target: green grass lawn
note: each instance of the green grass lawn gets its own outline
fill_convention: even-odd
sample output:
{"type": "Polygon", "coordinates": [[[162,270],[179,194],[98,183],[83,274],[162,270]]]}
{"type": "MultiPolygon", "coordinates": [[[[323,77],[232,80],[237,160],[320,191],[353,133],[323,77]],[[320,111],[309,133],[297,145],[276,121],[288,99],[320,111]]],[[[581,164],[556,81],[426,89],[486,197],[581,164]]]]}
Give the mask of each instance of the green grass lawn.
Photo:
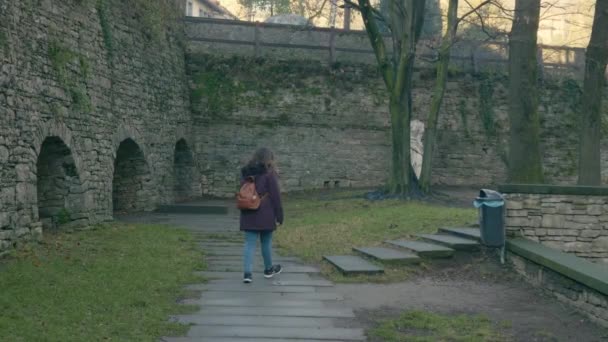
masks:
{"type": "MultiPolygon", "coordinates": [[[[275,240],[277,244],[285,253],[298,256],[311,263],[321,263],[323,255],[353,254],[352,247],[357,246],[363,247],[380,245],[386,239],[406,238],[414,234],[435,232],[441,226],[457,226],[476,222],[477,214],[476,209],[466,209],[427,204],[422,202],[390,200],[372,202],[363,199],[336,197],[337,199],[320,200],[316,198],[299,197],[285,199],[285,224],[277,232],[275,240]]],[[[406,279],[408,267],[385,267],[385,275],[369,277],[343,277],[325,263],[322,268],[323,273],[335,281],[343,282],[376,281],[394,281],[406,279]]]]}
{"type": "Polygon", "coordinates": [[[202,257],[188,232],[158,226],[138,225],[113,225],[107,228],[72,234],[47,235],[42,245],[22,249],[9,258],[0,261],[0,341],[153,341],[164,335],[178,335],[187,331],[187,326],[167,322],[169,315],[194,309],[177,304],[178,296],[183,295],[182,285],[200,280],[193,275],[193,271],[204,267],[202,257]]]}
{"type": "Polygon", "coordinates": [[[367,332],[372,341],[395,342],[407,341],[410,342],[450,342],[454,341],[471,342],[499,342],[508,341],[508,338],[499,332],[489,319],[483,316],[457,315],[444,315],[419,311],[407,312],[396,318],[379,322],[378,326],[367,332]]]}

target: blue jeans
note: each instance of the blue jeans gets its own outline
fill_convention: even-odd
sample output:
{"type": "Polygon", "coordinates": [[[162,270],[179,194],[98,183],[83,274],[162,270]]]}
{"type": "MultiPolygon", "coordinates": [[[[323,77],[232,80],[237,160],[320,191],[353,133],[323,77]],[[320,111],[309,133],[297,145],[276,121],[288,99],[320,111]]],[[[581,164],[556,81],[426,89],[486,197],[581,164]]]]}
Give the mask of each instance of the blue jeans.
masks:
{"type": "Polygon", "coordinates": [[[256,244],[259,235],[261,245],[262,255],[264,260],[265,270],[272,268],[272,246],[271,248],[273,231],[265,231],[261,232],[253,231],[245,231],[244,261],[244,273],[252,273],[253,260],[255,252],[256,244]]]}

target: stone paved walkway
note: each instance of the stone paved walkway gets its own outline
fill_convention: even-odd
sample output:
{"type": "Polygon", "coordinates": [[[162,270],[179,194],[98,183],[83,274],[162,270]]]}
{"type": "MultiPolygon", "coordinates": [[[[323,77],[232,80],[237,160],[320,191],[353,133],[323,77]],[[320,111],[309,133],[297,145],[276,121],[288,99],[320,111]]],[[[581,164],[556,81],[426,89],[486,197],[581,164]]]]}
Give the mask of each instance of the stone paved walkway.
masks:
{"type": "Polygon", "coordinates": [[[193,324],[186,337],[166,337],[161,340],[168,342],[213,341],[222,342],[237,341],[241,342],[334,341],[365,341],[364,329],[343,328],[339,326],[353,326],[347,322],[355,318],[353,310],[343,304],[343,295],[336,293],[332,283],[320,277],[316,268],[302,263],[298,258],[274,255],[274,262],[282,264],[284,272],[272,279],[265,279],[262,274],[263,267],[259,247],[256,253],[253,284],[242,284],[242,234],[238,230],[238,217],[236,212],[230,210],[228,215],[154,214],[124,219],[147,223],[161,223],[189,229],[194,233],[199,244],[207,256],[208,268],[202,274],[210,281],[206,283],[189,285],[188,289],[203,290],[201,298],[185,300],[184,303],[200,305],[200,310],[194,314],[172,317],[176,321],[193,324]]]}

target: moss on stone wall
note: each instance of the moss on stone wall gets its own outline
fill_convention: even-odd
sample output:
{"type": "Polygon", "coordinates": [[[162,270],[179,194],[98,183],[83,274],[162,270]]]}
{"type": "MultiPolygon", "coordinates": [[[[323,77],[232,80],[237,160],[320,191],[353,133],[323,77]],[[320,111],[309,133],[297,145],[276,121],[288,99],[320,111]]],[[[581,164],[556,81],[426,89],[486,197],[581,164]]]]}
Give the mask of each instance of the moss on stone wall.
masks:
{"type": "Polygon", "coordinates": [[[89,74],[89,64],[86,57],[67,48],[57,41],[53,40],[49,42],[48,53],[51,64],[58,81],[65,90],[71,97],[74,110],[81,112],[90,112],[92,108],[91,102],[84,84],[89,74]],[[76,66],[76,71],[70,69],[70,66],[76,66]]]}
{"type": "MultiPolygon", "coordinates": [[[[369,83],[370,79],[378,78],[376,67],[352,66],[341,64],[335,64],[330,67],[310,61],[284,61],[239,57],[225,58],[202,54],[200,55],[189,55],[187,62],[190,68],[191,80],[191,100],[194,113],[207,113],[212,116],[220,117],[234,110],[241,104],[252,106],[260,105],[265,106],[270,105],[276,92],[283,89],[293,89],[297,94],[313,97],[323,96],[325,89],[330,92],[324,101],[326,110],[331,106],[331,97],[335,97],[337,91],[352,91],[354,84],[369,83]],[[316,79],[316,82],[309,82],[310,79],[316,79]]],[[[369,91],[376,97],[378,104],[382,102],[381,98],[384,93],[374,88],[369,91]]]]}
{"type": "Polygon", "coordinates": [[[96,7],[97,13],[101,27],[102,35],[106,51],[106,54],[109,64],[112,65],[114,56],[115,43],[112,29],[110,21],[110,16],[106,0],[97,0],[96,7]]]}

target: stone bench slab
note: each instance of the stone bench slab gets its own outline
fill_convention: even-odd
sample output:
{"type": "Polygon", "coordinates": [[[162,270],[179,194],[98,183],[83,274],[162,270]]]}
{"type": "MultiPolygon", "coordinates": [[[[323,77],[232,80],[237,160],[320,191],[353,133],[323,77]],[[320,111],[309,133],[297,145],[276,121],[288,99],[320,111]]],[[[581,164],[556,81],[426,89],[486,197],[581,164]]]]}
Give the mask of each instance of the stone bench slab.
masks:
{"type": "Polygon", "coordinates": [[[450,235],[436,234],[417,234],[416,236],[425,240],[435,243],[441,244],[456,250],[469,251],[475,250],[479,249],[480,245],[477,241],[472,240],[458,237],[450,235]]]}
{"type": "Polygon", "coordinates": [[[571,254],[560,251],[530,240],[520,239],[507,240],[507,248],[512,252],[536,263],[546,267],[569,278],[579,282],[605,295],[608,295],[608,266],[597,264],[571,254]]]}
{"type": "Polygon", "coordinates": [[[454,250],[450,248],[443,246],[435,244],[428,243],[420,241],[402,240],[387,240],[386,243],[395,246],[409,250],[417,254],[422,257],[431,258],[449,258],[454,254],[454,250]]]}
{"type": "Polygon", "coordinates": [[[384,269],[360,257],[356,256],[346,255],[341,256],[324,256],[324,259],[331,263],[343,273],[346,274],[374,274],[383,273],[384,269]]]}
{"type": "Polygon", "coordinates": [[[389,248],[379,247],[357,247],[352,249],[364,255],[378,260],[382,262],[388,263],[409,264],[413,264],[420,263],[420,258],[416,255],[412,253],[404,252],[389,248]]]}

